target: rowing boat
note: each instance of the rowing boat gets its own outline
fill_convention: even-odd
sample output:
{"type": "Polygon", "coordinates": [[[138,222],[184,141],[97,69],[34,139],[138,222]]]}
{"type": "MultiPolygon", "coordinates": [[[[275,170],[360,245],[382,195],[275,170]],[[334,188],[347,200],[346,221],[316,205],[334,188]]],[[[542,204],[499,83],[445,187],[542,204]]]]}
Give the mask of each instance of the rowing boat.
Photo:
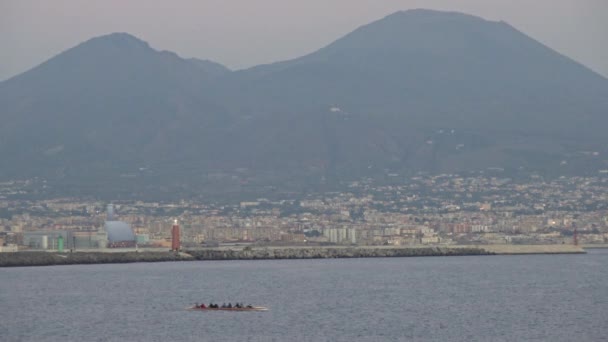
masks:
{"type": "Polygon", "coordinates": [[[185,309],[187,310],[198,311],[268,311],[269,309],[265,307],[260,306],[246,307],[238,308],[234,307],[230,308],[210,308],[208,307],[202,308],[194,306],[193,307],[189,307],[185,309]]]}

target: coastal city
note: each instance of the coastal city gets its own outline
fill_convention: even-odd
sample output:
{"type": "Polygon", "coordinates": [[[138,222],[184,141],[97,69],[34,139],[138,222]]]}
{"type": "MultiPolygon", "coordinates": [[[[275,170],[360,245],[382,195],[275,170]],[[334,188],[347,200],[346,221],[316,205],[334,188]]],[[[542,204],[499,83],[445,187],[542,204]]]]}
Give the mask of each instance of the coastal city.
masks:
{"type": "Polygon", "coordinates": [[[608,0],[450,0],[164,1],[0,0],[0,319],[0,342],[59,341],[283,341],[306,342],[434,341],[608,341],[608,43],[608,0]]]}
{"type": "Polygon", "coordinates": [[[366,179],[350,183],[341,191],[295,196],[279,199],[259,198],[252,200],[225,203],[184,200],[174,202],[108,201],[68,198],[27,200],[29,181],[0,183],[0,251],[126,248],[171,248],[171,227],[176,220],[181,226],[181,245],[185,247],[215,247],[224,245],[301,246],[408,246],[423,245],[430,246],[508,244],[518,245],[541,244],[608,244],[608,177],[604,174],[594,177],[564,177],[546,180],[537,175],[518,180],[479,173],[466,175],[419,175],[390,183],[366,179]]]}

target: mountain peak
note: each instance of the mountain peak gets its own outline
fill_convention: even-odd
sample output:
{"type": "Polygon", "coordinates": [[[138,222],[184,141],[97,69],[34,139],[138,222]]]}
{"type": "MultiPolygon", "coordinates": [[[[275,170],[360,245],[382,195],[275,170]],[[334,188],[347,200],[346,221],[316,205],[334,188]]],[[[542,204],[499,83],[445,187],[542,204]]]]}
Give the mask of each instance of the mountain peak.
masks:
{"type": "Polygon", "coordinates": [[[373,54],[377,55],[377,51],[392,51],[393,55],[417,53],[427,50],[433,53],[449,54],[454,50],[463,50],[479,41],[502,39],[497,36],[504,36],[506,31],[517,31],[503,23],[488,21],[482,18],[458,12],[450,12],[422,9],[412,9],[414,10],[398,11],[378,20],[362,26],[319,51],[324,59],[326,55],[341,54],[352,54],[352,51],[359,51],[366,50],[373,54]]]}
{"type": "Polygon", "coordinates": [[[148,43],[128,33],[122,32],[116,32],[96,37],[89,39],[80,45],[87,45],[92,44],[106,46],[110,45],[111,46],[123,48],[131,47],[142,48],[150,48],[148,43]]]}
{"type": "Polygon", "coordinates": [[[418,27],[427,25],[437,27],[443,27],[448,29],[452,29],[454,25],[468,25],[491,24],[497,23],[473,15],[452,11],[441,11],[426,9],[410,9],[412,10],[399,11],[391,14],[381,19],[362,27],[386,26],[408,28],[418,27]]]}
{"type": "Polygon", "coordinates": [[[397,18],[409,17],[410,18],[415,17],[438,18],[454,17],[467,18],[474,18],[479,20],[483,20],[485,19],[468,14],[460,12],[452,11],[443,11],[427,9],[421,8],[413,9],[398,11],[391,14],[385,17],[386,18],[392,17],[397,18]]]}
{"type": "Polygon", "coordinates": [[[126,41],[138,41],[142,42],[142,40],[131,34],[126,32],[114,32],[107,34],[92,38],[95,39],[108,39],[117,41],[121,40],[126,41]]]}

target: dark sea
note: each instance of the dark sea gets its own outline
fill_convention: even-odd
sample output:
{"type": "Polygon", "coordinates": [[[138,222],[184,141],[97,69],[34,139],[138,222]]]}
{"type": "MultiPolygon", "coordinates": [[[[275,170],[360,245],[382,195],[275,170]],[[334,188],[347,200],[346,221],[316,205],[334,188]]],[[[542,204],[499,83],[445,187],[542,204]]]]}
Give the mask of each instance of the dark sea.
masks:
{"type": "Polygon", "coordinates": [[[608,250],[591,250],[585,255],[484,256],[254,261],[223,261],[59,266],[0,269],[0,341],[391,341],[608,341],[608,250]],[[270,307],[269,312],[197,312],[184,310],[193,303],[202,302],[237,302],[270,307]]]}

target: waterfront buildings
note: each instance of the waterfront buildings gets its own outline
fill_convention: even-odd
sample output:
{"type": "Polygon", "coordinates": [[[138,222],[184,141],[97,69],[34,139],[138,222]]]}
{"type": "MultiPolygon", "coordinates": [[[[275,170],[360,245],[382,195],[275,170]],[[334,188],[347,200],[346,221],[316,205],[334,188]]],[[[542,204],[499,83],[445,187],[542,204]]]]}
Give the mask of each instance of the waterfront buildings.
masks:
{"type": "Polygon", "coordinates": [[[111,217],[104,217],[105,202],[74,199],[28,200],[0,198],[0,208],[4,214],[0,218],[0,238],[3,245],[19,245],[23,249],[56,249],[58,236],[63,236],[66,248],[95,248],[127,246],[146,246],[171,247],[171,224],[176,217],[181,223],[181,241],[184,246],[199,246],[219,243],[260,244],[413,245],[475,244],[572,243],[575,226],[581,243],[608,243],[608,177],[574,177],[543,181],[536,178],[526,181],[483,176],[438,175],[413,177],[399,184],[377,184],[370,180],[352,183],[346,191],[305,195],[298,198],[259,199],[229,203],[193,201],[164,202],[125,201],[115,206],[122,220],[116,221],[113,206],[111,217]]]}

